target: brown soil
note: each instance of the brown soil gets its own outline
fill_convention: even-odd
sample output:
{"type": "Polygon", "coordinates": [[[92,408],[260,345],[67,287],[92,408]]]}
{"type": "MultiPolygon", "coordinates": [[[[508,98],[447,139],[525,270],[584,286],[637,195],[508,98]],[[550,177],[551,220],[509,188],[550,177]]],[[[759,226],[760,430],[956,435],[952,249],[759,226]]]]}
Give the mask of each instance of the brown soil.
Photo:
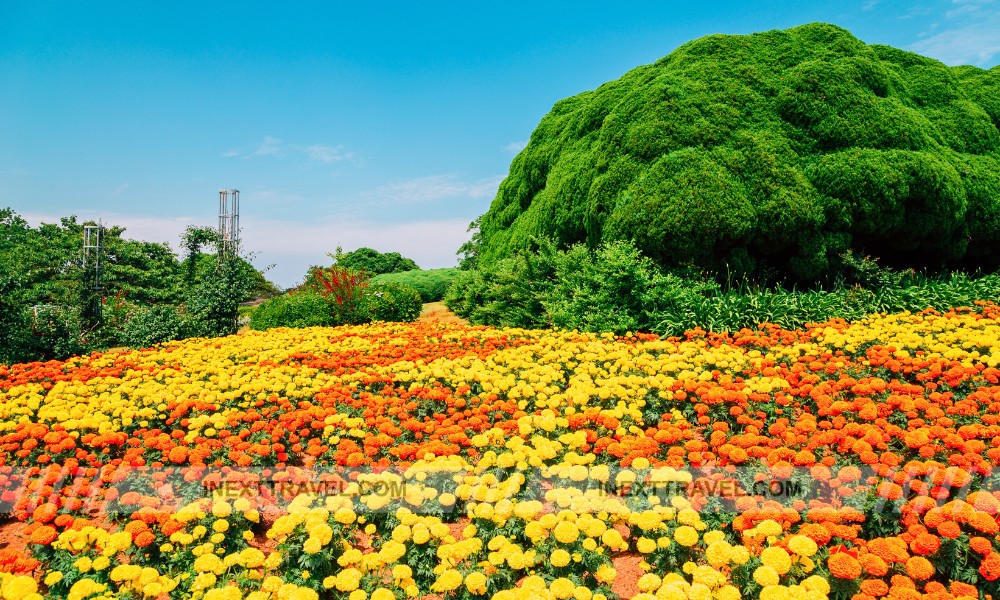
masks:
{"type": "Polygon", "coordinates": [[[418,321],[436,323],[446,323],[469,324],[466,320],[459,317],[450,311],[442,302],[424,303],[422,312],[418,321]]]}

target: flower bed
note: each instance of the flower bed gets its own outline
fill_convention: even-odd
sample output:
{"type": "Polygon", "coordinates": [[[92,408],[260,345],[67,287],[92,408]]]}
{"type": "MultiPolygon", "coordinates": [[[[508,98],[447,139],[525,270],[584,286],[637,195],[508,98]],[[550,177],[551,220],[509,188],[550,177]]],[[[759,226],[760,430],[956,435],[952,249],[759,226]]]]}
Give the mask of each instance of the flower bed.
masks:
{"type": "Polygon", "coordinates": [[[0,598],[346,598],[597,598],[616,596],[616,559],[635,556],[643,573],[630,583],[640,599],[971,597],[1000,593],[997,464],[1000,453],[1000,308],[986,304],[973,311],[878,316],[859,323],[830,322],[794,332],[772,327],[723,335],[693,330],[682,339],[487,328],[424,323],[272,331],[171,343],[155,348],[0,368],[0,501],[13,519],[26,523],[27,553],[0,556],[0,598]]]}

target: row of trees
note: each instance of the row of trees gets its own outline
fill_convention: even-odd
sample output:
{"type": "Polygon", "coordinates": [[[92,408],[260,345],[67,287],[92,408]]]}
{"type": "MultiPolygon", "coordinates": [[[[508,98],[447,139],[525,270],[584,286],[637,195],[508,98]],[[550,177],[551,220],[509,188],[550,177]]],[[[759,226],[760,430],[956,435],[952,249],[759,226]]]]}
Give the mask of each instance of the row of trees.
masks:
{"type": "Polygon", "coordinates": [[[33,227],[10,208],[0,209],[0,363],[62,358],[72,354],[121,345],[140,346],[181,337],[226,335],[235,332],[238,303],[278,292],[244,257],[220,262],[214,255],[217,234],[210,228],[191,227],[185,232],[181,258],[167,244],[124,239],[124,227],[108,226],[103,233],[101,289],[93,289],[91,273],[83,270],[81,245],[85,223],[69,216],[58,223],[33,227]]]}

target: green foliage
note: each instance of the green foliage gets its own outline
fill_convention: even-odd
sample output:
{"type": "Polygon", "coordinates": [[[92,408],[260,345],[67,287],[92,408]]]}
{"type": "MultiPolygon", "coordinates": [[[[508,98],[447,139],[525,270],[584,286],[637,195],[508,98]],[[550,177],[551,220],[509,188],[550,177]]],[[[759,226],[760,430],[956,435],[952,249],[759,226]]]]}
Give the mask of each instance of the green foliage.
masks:
{"type": "Polygon", "coordinates": [[[124,345],[136,348],[141,348],[164,342],[183,338],[186,325],[186,321],[178,312],[176,307],[171,305],[160,305],[141,309],[136,312],[125,322],[120,335],[120,342],[124,345]]]}
{"type": "Polygon", "coordinates": [[[381,253],[373,249],[365,247],[346,253],[338,246],[336,252],[332,257],[335,261],[335,265],[342,267],[364,272],[370,275],[375,275],[408,271],[420,269],[412,259],[403,257],[397,252],[381,253]]]}
{"type": "Polygon", "coordinates": [[[422,303],[420,295],[413,287],[397,282],[390,281],[388,282],[374,282],[364,291],[364,312],[369,319],[376,321],[403,322],[410,322],[416,320],[420,315],[422,308],[422,303]]]}
{"type": "Polygon", "coordinates": [[[5,268],[0,271],[0,363],[12,363],[26,360],[27,340],[29,333],[29,328],[26,318],[27,307],[17,299],[16,291],[18,286],[16,278],[5,268]]]}
{"type": "Polygon", "coordinates": [[[138,341],[161,340],[167,335],[222,335],[235,332],[235,317],[238,303],[277,291],[247,260],[237,256],[221,266],[215,257],[200,253],[202,247],[216,242],[212,228],[189,228],[182,243],[187,252],[183,264],[166,244],[124,239],[124,227],[106,226],[102,234],[101,287],[95,290],[90,262],[84,270],[81,250],[85,223],[78,223],[75,217],[63,218],[59,223],[32,227],[9,208],[0,210],[0,273],[18,273],[0,280],[1,361],[64,358],[70,354],[138,341]],[[171,306],[174,314],[184,318],[180,329],[160,306],[171,306]]]}
{"type": "Polygon", "coordinates": [[[659,271],[650,259],[641,256],[635,246],[622,242],[614,242],[601,246],[595,254],[582,245],[577,245],[557,255],[554,284],[542,303],[554,326],[565,329],[621,333],[648,328],[646,313],[659,271]]]}
{"type": "Polygon", "coordinates": [[[771,323],[790,329],[835,318],[854,320],[876,313],[971,307],[976,301],[1000,298],[1000,274],[975,278],[959,273],[934,278],[911,271],[891,271],[869,258],[846,252],[840,259],[844,266],[828,290],[794,290],[741,287],[725,288],[712,278],[696,271],[663,272],[628,242],[607,242],[593,252],[580,245],[558,252],[551,243],[543,242],[538,253],[523,253],[490,266],[462,273],[444,300],[453,311],[473,323],[497,326],[538,327],[552,326],[596,332],[649,331],[665,335],[679,335],[696,327],[711,331],[735,331],[771,323]]]}
{"type": "Polygon", "coordinates": [[[279,327],[291,327],[295,328],[317,326],[329,326],[334,324],[327,301],[319,294],[309,290],[305,290],[271,298],[258,306],[250,315],[250,327],[255,330],[263,330],[279,327]]]}
{"type": "Polygon", "coordinates": [[[595,249],[604,241],[629,240],[665,269],[691,264],[715,273],[759,280],[813,282],[835,277],[843,267],[839,257],[846,250],[877,257],[886,266],[941,271],[958,268],[997,269],[1000,257],[1000,68],[948,67],[937,61],[888,47],[866,45],[835,25],[811,24],[791,29],[743,36],[714,35],[689,42],[655,63],[634,69],[621,78],[557,103],[538,125],[525,149],[516,157],[488,212],[473,224],[474,236],[459,252],[472,264],[490,270],[519,251],[531,249],[534,237],[550,237],[560,249],[582,242],[595,249]]]}
{"type": "Polygon", "coordinates": [[[420,270],[414,270],[396,273],[378,275],[372,278],[372,283],[398,283],[414,288],[419,294],[422,302],[427,303],[440,301],[454,281],[460,274],[460,270],[456,268],[442,268],[444,269],[420,270]]]}
{"type": "Polygon", "coordinates": [[[185,333],[189,336],[198,337],[216,337],[235,334],[238,329],[238,311],[239,303],[249,296],[254,282],[245,277],[240,264],[234,257],[219,263],[212,277],[205,278],[188,291],[184,304],[187,325],[185,333]]]}

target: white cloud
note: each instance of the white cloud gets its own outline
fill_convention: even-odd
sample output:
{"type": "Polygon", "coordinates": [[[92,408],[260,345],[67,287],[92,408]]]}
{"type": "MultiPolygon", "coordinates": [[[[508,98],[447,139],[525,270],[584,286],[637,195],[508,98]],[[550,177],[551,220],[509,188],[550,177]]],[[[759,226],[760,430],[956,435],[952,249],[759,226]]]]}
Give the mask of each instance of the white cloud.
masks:
{"type": "Polygon", "coordinates": [[[354,161],[356,154],[342,145],[288,143],[278,138],[271,136],[266,136],[251,149],[231,149],[222,153],[221,156],[225,158],[240,158],[246,160],[264,157],[282,157],[291,155],[303,157],[309,161],[324,164],[330,164],[343,161],[354,161]]]}
{"type": "Polygon", "coordinates": [[[364,195],[377,203],[396,204],[415,204],[462,197],[474,199],[488,198],[494,196],[500,183],[503,179],[501,175],[470,181],[464,180],[455,174],[443,174],[416,178],[379,186],[364,195]]]}
{"type": "Polygon", "coordinates": [[[972,64],[977,65],[986,65],[1000,53],[1000,11],[994,10],[995,0],[952,0],[953,8],[944,15],[945,19],[939,31],[911,45],[909,49],[921,54],[930,56],[950,65],[972,64]]]}
{"type": "Polygon", "coordinates": [[[112,192],[112,196],[118,196],[125,191],[130,187],[130,182],[125,182],[116,187],[116,189],[112,192]]]}
{"type": "Polygon", "coordinates": [[[881,0],[867,0],[862,7],[862,10],[867,11],[871,11],[875,9],[881,0]]]}
{"type": "Polygon", "coordinates": [[[347,160],[353,158],[353,152],[344,151],[343,146],[331,146],[315,144],[314,145],[306,146],[304,150],[311,160],[326,164],[347,160]]]}
{"type": "Polygon", "coordinates": [[[515,141],[505,145],[501,149],[505,152],[510,154],[515,155],[525,148],[529,142],[526,140],[521,141],[515,141]]]}
{"type": "Polygon", "coordinates": [[[257,144],[256,149],[251,153],[242,158],[246,159],[255,157],[280,155],[284,154],[282,140],[270,136],[266,136],[261,142],[257,144]]]}

